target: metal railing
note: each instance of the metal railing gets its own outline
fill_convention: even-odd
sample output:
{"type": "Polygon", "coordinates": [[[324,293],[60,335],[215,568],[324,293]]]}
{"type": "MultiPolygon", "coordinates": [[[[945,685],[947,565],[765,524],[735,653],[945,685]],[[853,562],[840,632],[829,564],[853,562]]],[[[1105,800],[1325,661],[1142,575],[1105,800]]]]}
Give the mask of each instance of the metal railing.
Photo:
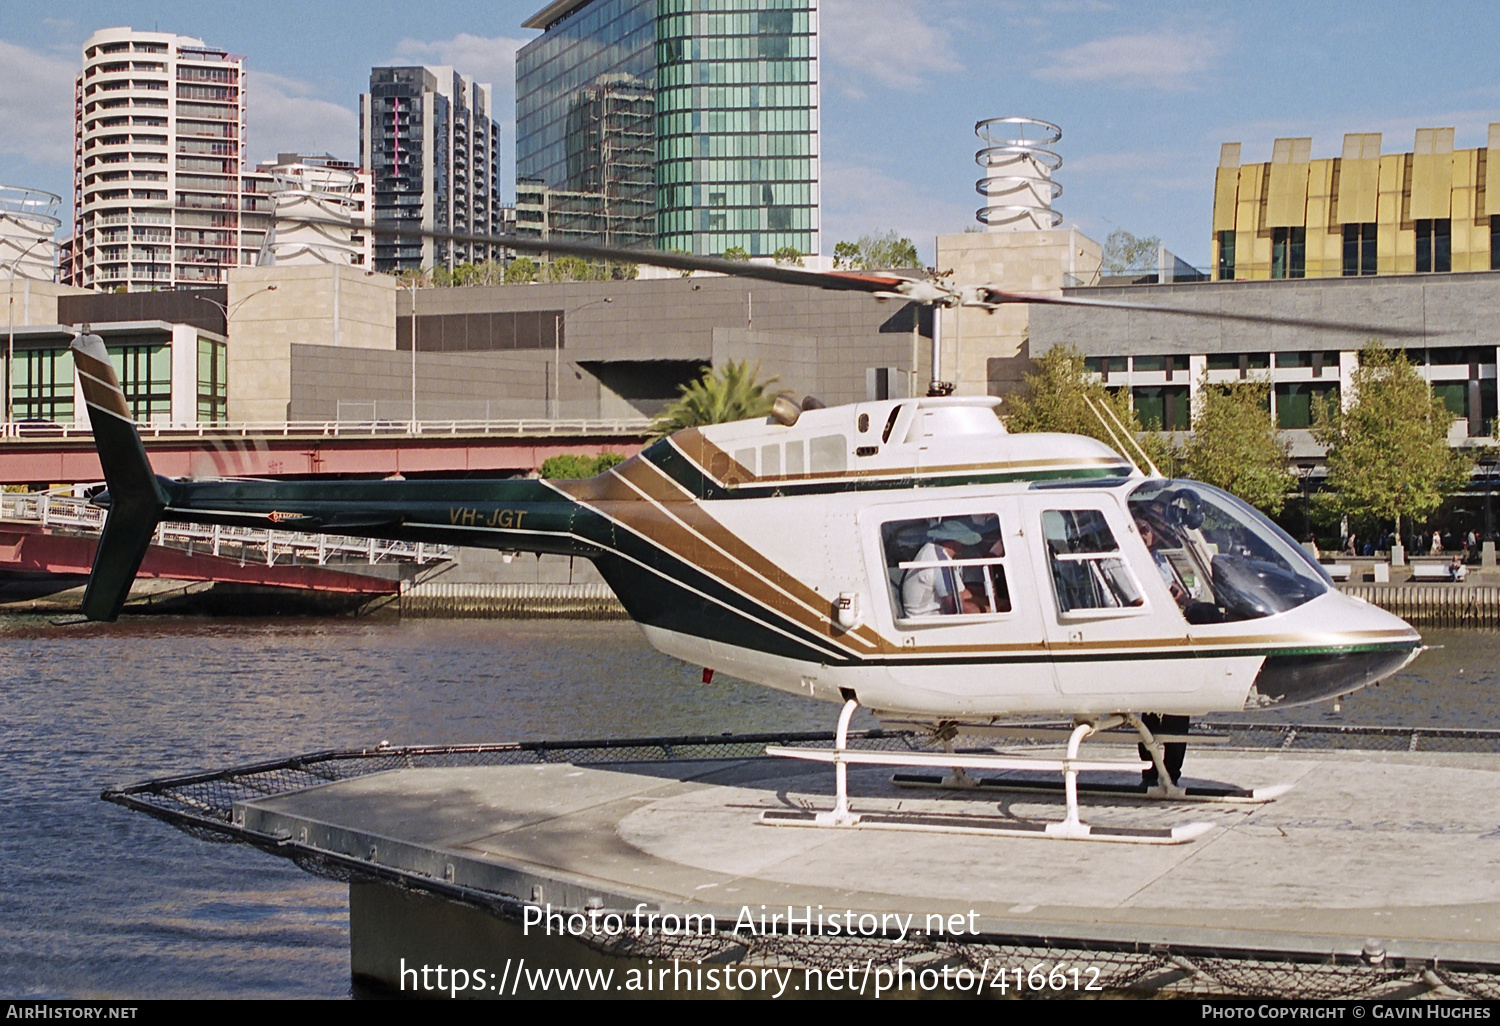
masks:
{"type": "MultiPolygon", "coordinates": [[[[595,419],[591,418],[552,419],[536,417],[499,420],[385,420],[381,421],[327,420],[203,423],[188,425],[161,423],[136,423],[136,429],[145,438],[322,437],[420,436],[487,436],[506,437],[610,435],[645,435],[652,424],[648,418],[595,419]]],[[[0,424],[0,439],[34,440],[92,438],[92,428],[74,423],[31,420],[0,424]]]]}
{"type": "MultiPolygon", "coordinates": [[[[153,543],[192,554],[205,554],[265,565],[326,565],[330,563],[362,563],[411,562],[419,564],[452,560],[457,552],[454,546],[229,526],[161,522],[157,527],[153,543]]],[[[83,499],[46,493],[0,494],[0,521],[22,521],[80,533],[102,532],[106,511],[83,499]]]]}

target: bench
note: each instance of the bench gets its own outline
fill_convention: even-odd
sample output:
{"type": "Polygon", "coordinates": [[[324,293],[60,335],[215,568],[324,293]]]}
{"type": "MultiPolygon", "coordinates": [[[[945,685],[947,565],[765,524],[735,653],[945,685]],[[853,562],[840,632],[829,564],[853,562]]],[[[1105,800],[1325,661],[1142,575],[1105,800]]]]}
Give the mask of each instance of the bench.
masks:
{"type": "Polygon", "coordinates": [[[1324,566],[1325,570],[1332,579],[1336,582],[1348,582],[1351,578],[1352,567],[1348,564],[1329,564],[1324,566]]]}
{"type": "Polygon", "coordinates": [[[1411,581],[1452,581],[1452,575],[1447,563],[1431,562],[1412,563],[1411,581]]]}

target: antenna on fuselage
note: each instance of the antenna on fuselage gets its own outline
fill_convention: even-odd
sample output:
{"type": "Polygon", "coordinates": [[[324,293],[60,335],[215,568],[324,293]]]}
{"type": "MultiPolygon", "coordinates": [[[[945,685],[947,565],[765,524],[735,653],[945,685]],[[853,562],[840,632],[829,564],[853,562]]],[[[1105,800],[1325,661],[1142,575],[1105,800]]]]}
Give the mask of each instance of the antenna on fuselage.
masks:
{"type": "Polygon", "coordinates": [[[1091,396],[1085,393],[1082,398],[1120,450],[1122,455],[1133,464],[1137,470],[1145,473],[1149,469],[1148,477],[1159,478],[1163,476],[1135,437],[1122,423],[1112,409],[1105,404],[1096,404],[1091,396]],[[1122,440],[1127,440],[1140,456],[1145,465],[1146,470],[1130,455],[1129,449],[1122,440]],[[1098,408],[1103,405],[1103,412],[1098,408]],[[1108,421],[1104,415],[1108,413],[1108,421]]]}

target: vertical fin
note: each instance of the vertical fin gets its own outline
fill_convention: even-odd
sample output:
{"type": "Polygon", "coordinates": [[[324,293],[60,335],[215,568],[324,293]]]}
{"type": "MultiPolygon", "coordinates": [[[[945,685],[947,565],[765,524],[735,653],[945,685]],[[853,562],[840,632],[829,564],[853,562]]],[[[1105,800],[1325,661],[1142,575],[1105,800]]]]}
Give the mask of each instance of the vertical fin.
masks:
{"type": "Polygon", "coordinates": [[[153,472],[101,337],[87,333],[75,339],[71,346],[106,483],[109,510],[82,605],[82,613],[91,620],[115,621],[121,611],[160,516],[170,500],[153,472]]]}

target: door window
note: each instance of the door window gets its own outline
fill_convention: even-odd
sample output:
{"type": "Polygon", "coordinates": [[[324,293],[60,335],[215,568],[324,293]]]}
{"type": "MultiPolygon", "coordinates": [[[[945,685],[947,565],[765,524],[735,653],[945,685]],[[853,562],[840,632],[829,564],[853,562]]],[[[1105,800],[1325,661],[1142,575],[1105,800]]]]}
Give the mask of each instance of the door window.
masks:
{"type": "Polygon", "coordinates": [[[1042,513],[1042,526],[1059,613],[1087,610],[1136,608],[1145,605],[1142,589],[1120,553],[1119,547],[1101,510],[1047,510],[1042,513]]]}
{"type": "Polygon", "coordinates": [[[1005,570],[1005,549],[999,517],[994,514],[965,514],[884,522],[881,533],[886,572],[895,616],[898,621],[948,617],[982,617],[1004,615],[1012,610],[1005,570]]]}

